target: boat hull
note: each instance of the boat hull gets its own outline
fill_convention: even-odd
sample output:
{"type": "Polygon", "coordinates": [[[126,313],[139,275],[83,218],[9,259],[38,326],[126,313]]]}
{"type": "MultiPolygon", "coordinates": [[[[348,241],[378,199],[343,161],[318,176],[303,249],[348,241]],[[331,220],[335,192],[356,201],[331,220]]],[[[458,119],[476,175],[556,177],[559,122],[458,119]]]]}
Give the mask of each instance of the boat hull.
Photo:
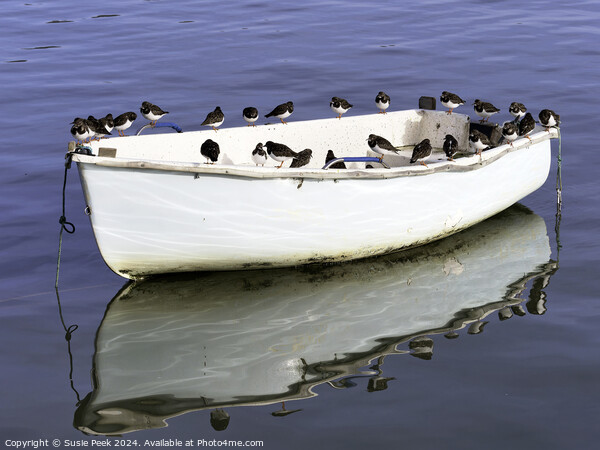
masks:
{"type": "Polygon", "coordinates": [[[350,260],[384,254],[433,241],[455,233],[500,212],[539,188],[547,178],[551,162],[550,140],[546,139],[519,150],[506,153],[492,162],[464,171],[443,171],[386,178],[340,176],[340,178],[296,177],[257,178],[207,172],[195,173],[176,170],[156,170],[145,167],[112,167],[78,161],[84,193],[91,211],[90,218],[99,249],[107,265],[119,275],[133,279],[159,273],[248,269],[350,260]]]}

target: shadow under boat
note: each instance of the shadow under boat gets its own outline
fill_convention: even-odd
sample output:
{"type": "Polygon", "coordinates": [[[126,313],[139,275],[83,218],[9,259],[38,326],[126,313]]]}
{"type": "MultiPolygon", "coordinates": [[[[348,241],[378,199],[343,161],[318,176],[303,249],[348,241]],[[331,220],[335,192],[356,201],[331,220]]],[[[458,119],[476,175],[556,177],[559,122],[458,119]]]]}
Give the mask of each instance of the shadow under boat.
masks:
{"type": "MultiPolygon", "coordinates": [[[[497,216],[449,238],[405,252],[367,260],[324,266],[310,266],[294,269],[171,276],[126,285],[110,302],[96,336],[92,389],[76,410],[73,426],[88,434],[117,435],[139,430],[166,426],[166,419],[194,410],[210,409],[220,429],[227,426],[226,407],[270,404],[313,397],[312,387],[325,383],[337,389],[353,386],[355,377],[368,377],[368,390],[384,390],[392,377],[383,376],[381,366],[386,355],[404,353],[425,359],[431,358],[433,341],[428,335],[445,333],[448,338],[457,337],[456,330],[467,327],[472,335],[482,331],[485,317],[497,311],[501,320],[526,313],[544,313],[543,289],[557,268],[552,256],[544,219],[518,204],[497,216]],[[519,297],[529,281],[534,279],[529,301],[519,297]],[[410,340],[406,349],[398,348],[410,340]]],[[[283,416],[300,410],[283,408],[272,415],[283,416]]]]}

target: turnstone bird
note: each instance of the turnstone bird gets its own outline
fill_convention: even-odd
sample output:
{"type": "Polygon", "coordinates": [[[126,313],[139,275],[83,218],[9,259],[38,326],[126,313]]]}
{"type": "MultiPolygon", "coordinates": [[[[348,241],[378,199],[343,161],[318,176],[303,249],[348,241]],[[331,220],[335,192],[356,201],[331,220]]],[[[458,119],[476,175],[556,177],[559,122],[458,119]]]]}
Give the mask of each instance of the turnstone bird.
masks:
{"type": "Polygon", "coordinates": [[[488,102],[483,102],[477,98],[473,104],[475,113],[482,118],[480,121],[482,123],[487,120],[494,114],[498,113],[500,110],[490,103],[488,102]]]}
{"type": "Polygon", "coordinates": [[[519,137],[518,134],[518,126],[513,122],[506,122],[503,127],[502,130],[502,134],[505,139],[509,144],[512,148],[513,146],[513,141],[514,141],[519,137]]]}
{"type": "Polygon", "coordinates": [[[146,119],[150,121],[152,126],[155,126],[157,121],[166,114],[169,112],[163,110],[158,106],[144,100],[140,109],[142,116],[146,119]]]}
{"type": "Polygon", "coordinates": [[[553,111],[548,109],[543,109],[539,114],[539,119],[542,126],[546,127],[546,132],[552,127],[558,127],[560,123],[560,116],[553,111]]]}
{"type": "Polygon", "coordinates": [[[386,110],[390,105],[390,98],[385,92],[381,91],[376,95],[375,102],[380,114],[386,114],[386,110]]]}
{"type": "Polygon", "coordinates": [[[257,166],[259,165],[264,166],[268,158],[267,153],[263,148],[263,144],[262,143],[258,143],[255,148],[252,152],[252,157],[253,163],[254,161],[257,166]]]}
{"type": "Polygon", "coordinates": [[[475,149],[475,152],[480,156],[483,149],[490,148],[491,144],[487,136],[478,130],[475,129],[470,132],[469,139],[471,147],[475,149]]]}
{"type": "Polygon", "coordinates": [[[294,109],[293,102],[289,101],[289,102],[277,106],[268,114],[264,116],[268,118],[272,116],[280,119],[282,123],[287,124],[283,119],[287,118],[293,113],[294,109]]]}
{"type": "Polygon", "coordinates": [[[275,143],[271,141],[267,141],[265,145],[267,148],[267,152],[270,157],[276,161],[282,163],[276,168],[281,168],[284,162],[288,160],[296,158],[298,154],[285,145],[280,143],[275,143]]]}
{"type": "Polygon", "coordinates": [[[99,119],[99,122],[104,126],[107,131],[112,132],[112,131],[114,127],[114,122],[112,114],[108,113],[104,118],[99,119]]]}
{"type": "Polygon", "coordinates": [[[334,113],[338,114],[336,118],[341,119],[342,114],[346,113],[350,109],[354,106],[348,102],[348,101],[342,98],[336,97],[332,97],[330,104],[330,107],[334,113]]]}
{"type": "Polygon", "coordinates": [[[535,126],[535,121],[532,115],[528,111],[521,120],[519,124],[519,129],[518,133],[520,137],[525,137],[531,141],[531,139],[528,135],[534,130],[535,126]]]}
{"type": "Polygon", "coordinates": [[[298,168],[307,165],[312,157],[312,150],[310,149],[305,149],[299,152],[298,151],[298,156],[292,160],[290,167],[291,168],[298,168]]]}
{"type": "Polygon", "coordinates": [[[418,161],[426,167],[428,167],[424,161],[430,158],[432,153],[432,148],[430,144],[430,139],[424,139],[418,144],[414,147],[410,161],[411,164],[418,161]]]}
{"type": "Polygon", "coordinates": [[[257,126],[253,123],[258,120],[258,112],[257,108],[253,107],[247,107],[243,109],[243,116],[244,120],[248,123],[248,126],[257,126]]]}
{"type": "MultiPolygon", "coordinates": [[[[328,168],[339,169],[346,169],[346,165],[343,161],[339,161],[339,162],[333,164],[328,168]]],[[[334,159],[336,159],[336,157],[331,149],[327,151],[327,153],[325,161],[325,164],[334,159]]]]}
{"type": "Polygon", "coordinates": [[[441,104],[445,107],[450,109],[446,114],[451,114],[453,110],[459,106],[464,105],[465,101],[455,94],[445,91],[443,91],[440,97],[441,104]]]}
{"type": "Polygon", "coordinates": [[[519,121],[525,114],[527,112],[527,108],[521,103],[517,102],[512,102],[509,108],[509,112],[514,118],[515,116],[515,122],[519,121]]]}
{"type": "Polygon", "coordinates": [[[219,145],[215,142],[208,138],[201,146],[200,152],[207,160],[206,164],[214,164],[218,159],[220,151],[219,145]]]}
{"type": "Polygon", "coordinates": [[[114,120],[114,126],[120,136],[125,136],[125,130],[127,130],[137,118],[137,114],[134,112],[127,112],[117,116],[114,120]]]}
{"type": "Polygon", "coordinates": [[[382,160],[384,155],[396,154],[399,150],[394,147],[388,140],[380,136],[374,134],[370,134],[367,140],[369,146],[372,151],[381,155],[379,158],[380,162],[382,160]]]}
{"type": "Polygon", "coordinates": [[[90,139],[94,137],[94,132],[90,128],[88,124],[86,119],[80,118],[75,118],[73,122],[72,121],[72,126],[70,131],[74,138],[79,142],[86,142],[90,140],[90,139]]]}
{"type": "Polygon", "coordinates": [[[94,134],[94,139],[99,139],[104,138],[108,135],[111,135],[110,131],[107,130],[105,125],[99,120],[94,117],[95,116],[90,115],[87,119],[87,123],[90,129],[94,134]]]}
{"type": "Polygon", "coordinates": [[[201,124],[201,126],[209,126],[213,128],[216,132],[218,127],[224,122],[224,115],[219,106],[217,106],[214,111],[208,113],[205,120],[201,124]]]}
{"type": "Polygon", "coordinates": [[[458,150],[458,142],[454,136],[447,134],[445,137],[443,145],[443,150],[446,156],[449,161],[454,161],[453,157],[458,150]]]}

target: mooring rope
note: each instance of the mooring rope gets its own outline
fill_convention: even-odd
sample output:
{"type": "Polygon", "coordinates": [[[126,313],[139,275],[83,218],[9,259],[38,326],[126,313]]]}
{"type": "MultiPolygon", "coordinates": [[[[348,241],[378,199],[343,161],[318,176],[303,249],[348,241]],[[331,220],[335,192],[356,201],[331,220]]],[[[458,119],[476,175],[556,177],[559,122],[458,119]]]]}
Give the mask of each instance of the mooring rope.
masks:
{"type": "Polygon", "coordinates": [[[55,290],[61,323],[65,332],[65,339],[67,343],[67,348],[70,366],[69,377],[71,389],[75,392],[77,399],[77,406],[81,402],[79,393],[74,385],[73,376],[73,358],[71,350],[71,340],[73,332],[78,329],[78,325],[74,324],[67,327],[65,322],[63,316],[59,293],[58,286],[62,248],[62,244],[63,230],[72,235],[75,231],[75,225],[67,220],[65,215],[66,207],[66,187],[68,170],[70,169],[72,160],[72,153],[68,152],[65,156],[65,166],[62,190],[62,214],[58,220],[61,226],[59,236],[58,254],[55,284],[55,290]]]}
{"type": "Polygon", "coordinates": [[[559,144],[558,148],[557,165],[557,177],[556,181],[557,203],[557,208],[555,218],[555,231],[557,250],[557,262],[558,264],[560,250],[562,246],[560,239],[560,228],[562,208],[562,147],[562,143],[560,131],[560,128],[557,127],[558,136],[559,144]]]}
{"type": "Polygon", "coordinates": [[[562,145],[561,139],[560,128],[557,128],[559,144],[557,162],[557,180],[556,184],[557,198],[557,214],[561,214],[562,202],[562,187],[563,189],[562,182],[562,156],[561,143],[562,145]]]}
{"type": "Polygon", "coordinates": [[[58,285],[60,266],[61,254],[62,248],[62,244],[63,230],[72,235],[75,231],[75,227],[73,223],[67,221],[65,216],[66,188],[68,170],[71,168],[72,154],[68,152],[65,156],[65,167],[62,191],[62,214],[59,219],[59,222],[61,226],[59,236],[59,240],[58,253],[56,275],[55,284],[55,288],[58,289],[58,285]]]}

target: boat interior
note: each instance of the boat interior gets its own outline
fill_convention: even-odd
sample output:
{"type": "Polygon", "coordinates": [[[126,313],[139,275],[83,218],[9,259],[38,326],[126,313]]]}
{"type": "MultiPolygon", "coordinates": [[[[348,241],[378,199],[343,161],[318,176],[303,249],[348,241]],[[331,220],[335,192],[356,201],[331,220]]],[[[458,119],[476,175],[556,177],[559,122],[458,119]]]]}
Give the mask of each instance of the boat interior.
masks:
{"type": "MultiPolygon", "coordinates": [[[[368,135],[374,134],[384,137],[400,150],[397,155],[385,155],[382,160],[391,167],[411,166],[410,159],[414,146],[428,137],[434,149],[430,161],[447,161],[442,149],[445,134],[451,134],[458,140],[459,151],[467,153],[470,122],[469,116],[461,114],[419,109],[387,113],[314,120],[283,123],[270,123],[262,125],[225,128],[177,133],[161,130],[160,133],[144,130],[144,134],[136,136],[114,137],[94,142],[90,145],[95,156],[139,161],[174,162],[203,164],[207,161],[200,153],[200,147],[208,138],[219,144],[220,152],[218,160],[214,165],[257,166],[250,157],[258,142],[264,144],[269,141],[285,144],[296,153],[308,148],[312,150],[312,157],[305,168],[320,169],[325,165],[328,150],[332,150],[336,157],[380,157],[367,144],[368,135]]],[[[345,165],[350,169],[364,169],[367,164],[378,165],[372,162],[350,162],[345,165]]],[[[269,157],[264,167],[274,168],[280,164],[269,157]]],[[[284,162],[283,169],[288,168],[291,162],[284,162]]]]}

